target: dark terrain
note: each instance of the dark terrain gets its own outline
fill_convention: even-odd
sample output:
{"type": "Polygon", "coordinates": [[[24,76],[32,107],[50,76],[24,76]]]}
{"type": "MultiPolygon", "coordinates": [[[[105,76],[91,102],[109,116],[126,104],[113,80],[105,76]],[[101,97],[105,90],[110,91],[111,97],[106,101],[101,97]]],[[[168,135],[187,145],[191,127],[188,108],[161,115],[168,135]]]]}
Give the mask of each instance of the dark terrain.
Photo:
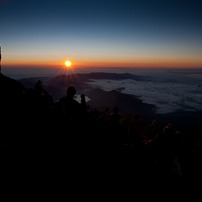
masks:
{"type": "MultiPolygon", "coordinates": [[[[124,94],[119,91],[106,92],[100,89],[90,88],[86,82],[99,76],[99,74],[60,76],[52,79],[44,78],[34,78],[17,81],[0,74],[1,116],[0,155],[1,161],[2,179],[15,178],[19,181],[26,180],[33,182],[39,182],[43,179],[46,185],[58,184],[62,181],[68,182],[83,194],[92,197],[92,192],[101,197],[116,197],[125,199],[132,196],[141,200],[178,201],[187,199],[191,201],[198,201],[201,197],[200,191],[202,179],[201,170],[201,112],[188,112],[180,111],[170,114],[159,115],[155,113],[155,106],[146,104],[133,95],[124,94]],[[73,117],[69,117],[61,111],[57,100],[64,96],[68,85],[75,85],[78,94],[86,94],[91,100],[87,103],[86,111],[73,117]],[[53,95],[53,101],[44,99],[44,94],[38,94],[34,86],[39,79],[44,81],[44,88],[53,95]],[[149,129],[153,119],[157,120],[158,130],[151,136],[149,129]],[[118,113],[112,110],[118,106],[118,113]],[[116,191],[112,191],[112,186],[116,191]]],[[[100,78],[111,76],[120,79],[123,75],[112,75],[100,74],[100,78]]]]}

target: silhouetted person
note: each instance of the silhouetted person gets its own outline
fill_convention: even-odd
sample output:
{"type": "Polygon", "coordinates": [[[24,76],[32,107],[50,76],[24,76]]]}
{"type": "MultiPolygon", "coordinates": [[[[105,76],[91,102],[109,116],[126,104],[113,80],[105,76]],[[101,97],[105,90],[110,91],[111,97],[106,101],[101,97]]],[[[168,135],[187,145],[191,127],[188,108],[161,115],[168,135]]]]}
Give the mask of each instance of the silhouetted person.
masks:
{"type": "Polygon", "coordinates": [[[76,95],[76,90],[74,86],[70,86],[67,88],[66,95],[66,96],[61,98],[59,101],[60,112],[64,115],[69,117],[71,119],[76,118],[80,113],[81,108],[79,103],[74,99],[75,93],[76,95]]]}
{"type": "Polygon", "coordinates": [[[26,100],[25,104],[27,108],[27,116],[29,116],[32,121],[31,121],[34,125],[35,123],[35,128],[40,128],[44,125],[45,121],[47,125],[50,118],[51,112],[51,111],[54,105],[54,101],[52,97],[45,89],[42,81],[38,80],[35,85],[34,88],[35,89],[27,89],[26,94],[26,100]]]}
{"type": "Polygon", "coordinates": [[[53,97],[45,90],[43,83],[41,80],[38,80],[34,87],[35,92],[35,96],[37,97],[39,102],[42,102],[39,104],[43,104],[45,108],[46,107],[49,107],[53,105],[54,103],[53,97]]]}
{"type": "Polygon", "coordinates": [[[81,98],[81,103],[80,103],[74,99],[74,97],[76,93],[76,89],[74,86],[70,85],[67,89],[66,94],[66,96],[61,98],[57,104],[57,106],[59,110],[59,114],[61,114],[69,124],[70,127],[76,126],[78,130],[79,125],[77,124],[81,124],[81,123],[84,113],[83,113],[86,109],[86,104],[85,97],[82,93],[81,98]]]}
{"type": "Polygon", "coordinates": [[[80,98],[81,96],[81,111],[82,115],[86,115],[87,111],[87,108],[85,96],[84,94],[81,94],[80,98]]]}

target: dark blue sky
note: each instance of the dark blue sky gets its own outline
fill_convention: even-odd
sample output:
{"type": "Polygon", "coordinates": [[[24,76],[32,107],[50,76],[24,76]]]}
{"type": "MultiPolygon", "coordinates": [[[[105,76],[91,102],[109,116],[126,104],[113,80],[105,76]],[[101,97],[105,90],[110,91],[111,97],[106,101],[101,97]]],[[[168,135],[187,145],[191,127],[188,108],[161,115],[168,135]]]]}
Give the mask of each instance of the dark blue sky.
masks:
{"type": "Polygon", "coordinates": [[[5,64],[16,64],[32,62],[39,63],[56,63],[69,58],[80,63],[89,63],[96,64],[100,62],[108,66],[120,63],[121,65],[135,66],[143,64],[154,64],[158,61],[163,62],[167,64],[187,62],[194,66],[198,66],[202,65],[202,59],[200,59],[202,52],[202,1],[196,0],[91,0],[7,0],[0,0],[0,44],[5,53],[5,64]]]}

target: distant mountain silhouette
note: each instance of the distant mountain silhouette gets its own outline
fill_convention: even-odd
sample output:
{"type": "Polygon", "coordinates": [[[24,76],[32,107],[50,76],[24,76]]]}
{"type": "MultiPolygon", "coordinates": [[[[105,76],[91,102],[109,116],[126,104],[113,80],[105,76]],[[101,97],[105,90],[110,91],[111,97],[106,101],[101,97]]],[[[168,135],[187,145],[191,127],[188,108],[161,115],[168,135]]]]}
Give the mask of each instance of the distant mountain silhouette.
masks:
{"type": "MultiPolygon", "coordinates": [[[[131,79],[139,81],[149,80],[151,79],[147,76],[143,76],[135,75],[128,73],[121,73],[123,74],[117,73],[116,73],[95,72],[95,73],[82,74],[80,73],[77,74],[61,75],[51,78],[44,77],[36,78],[37,77],[21,79],[19,80],[24,86],[29,88],[33,87],[37,80],[39,79],[43,81],[46,86],[46,89],[52,94],[55,99],[56,100],[57,100],[62,96],[64,95],[67,86],[73,84],[77,89],[78,94],[82,93],[80,92],[82,91],[86,91],[86,89],[90,89],[93,87],[90,87],[86,82],[90,82],[95,79],[97,80],[101,79],[116,80],[120,80],[131,79]]],[[[122,89],[118,89],[116,90],[120,90],[122,89]]]]}
{"type": "Polygon", "coordinates": [[[96,72],[94,73],[83,74],[79,74],[63,75],[57,76],[51,79],[50,82],[56,82],[61,84],[61,83],[65,84],[68,81],[74,81],[75,83],[75,79],[78,79],[80,83],[81,81],[83,82],[90,81],[92,79],[102,79],[119,80],[128,79],[139,80],[143,81],[144,80],[149,80],[149,77],[147,76],[139,76],[128,73],[110,73],[100,72],[96,72]]]}

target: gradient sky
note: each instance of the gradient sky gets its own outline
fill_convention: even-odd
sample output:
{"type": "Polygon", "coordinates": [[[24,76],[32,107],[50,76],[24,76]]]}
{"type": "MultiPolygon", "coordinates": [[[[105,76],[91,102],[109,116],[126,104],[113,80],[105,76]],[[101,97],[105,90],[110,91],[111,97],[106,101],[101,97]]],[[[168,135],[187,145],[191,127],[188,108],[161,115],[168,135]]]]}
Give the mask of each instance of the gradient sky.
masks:
{"type": "Polygon", "coordinates": [[[67,59],[71,59],[75,66],[83,67],[88,66],[111,67],[139,67],[143,66],[148,67],[202,67],[202,1],[198,0],[0,0],[0,44],[2,48],[2,65],[8,66],[11,65],[15,66],[26,65],[34,66],[41,65],[41,66],[60,65],[67,59]]]}

